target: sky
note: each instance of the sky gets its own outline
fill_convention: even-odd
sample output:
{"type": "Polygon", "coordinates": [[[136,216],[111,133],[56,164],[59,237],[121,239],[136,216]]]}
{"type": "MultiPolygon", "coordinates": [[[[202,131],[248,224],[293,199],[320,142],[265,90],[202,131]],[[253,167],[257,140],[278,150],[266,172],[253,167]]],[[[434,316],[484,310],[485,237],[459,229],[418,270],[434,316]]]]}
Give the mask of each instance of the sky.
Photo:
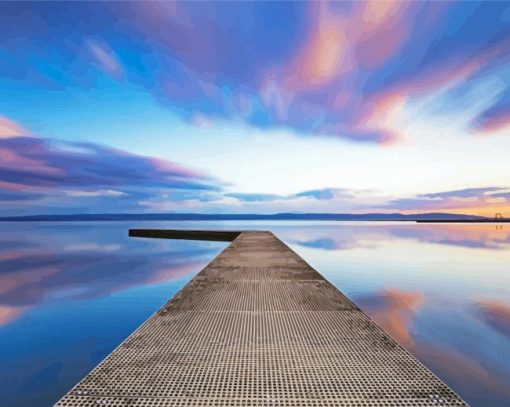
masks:
{"type": "Polygon", "coordinates": [[[303,212],[359,213],[376,212],[443,212],[510,216],[510,2],[378,1],[347,2],[0,2],[0,215],[92,213],[258,213],[303,212]]]}

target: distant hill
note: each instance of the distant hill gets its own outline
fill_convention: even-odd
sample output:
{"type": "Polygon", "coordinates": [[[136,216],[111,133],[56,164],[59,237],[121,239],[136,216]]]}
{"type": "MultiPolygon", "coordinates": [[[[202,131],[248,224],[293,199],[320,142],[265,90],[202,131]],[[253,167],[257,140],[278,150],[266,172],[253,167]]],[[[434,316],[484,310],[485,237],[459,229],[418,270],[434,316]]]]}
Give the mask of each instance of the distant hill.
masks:
{"type": "Polygon", "coordinates": [[[225,220],[306,220],[317,221],[322,220],[345,221],[399,221],[438,220],[447,221],[451,220],[464,221],[469,221],[488,220],[488,218],[473,215],[440,213],[428,213],[412,214],[408,215],[399,213],[384,214],[380,213],[353,214],[331,213],[289,213],[267,214],[205,214],[183,213],[171,213],[167,214],[80,214],[58,215],[37,215],[6,217],[0,217],[0,221],[4,222],[15,221],[124,221],[132,220],[147,221],[175,221],[198,220],[202,221],[225,220]]]}

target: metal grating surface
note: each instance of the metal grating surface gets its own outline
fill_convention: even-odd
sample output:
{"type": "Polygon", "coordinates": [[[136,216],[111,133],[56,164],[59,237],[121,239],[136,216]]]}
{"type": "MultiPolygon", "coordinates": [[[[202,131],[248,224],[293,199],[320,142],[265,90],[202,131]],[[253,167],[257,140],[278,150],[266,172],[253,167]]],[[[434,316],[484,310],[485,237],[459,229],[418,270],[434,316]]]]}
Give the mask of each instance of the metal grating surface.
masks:
{"type": "Polygon", "coordinates": [[[357,406],[361,407],[404,406],[467,406],[464,402],[433,374],[384,332],[342,294],[271,233],[267,232],[243,232],[239,237],[160,310],[137,330],[61,400],[56,405],[61,407],[120,406],[160,407],[167,406],[274,406],[288,407],[311,406],[357,406]]]}

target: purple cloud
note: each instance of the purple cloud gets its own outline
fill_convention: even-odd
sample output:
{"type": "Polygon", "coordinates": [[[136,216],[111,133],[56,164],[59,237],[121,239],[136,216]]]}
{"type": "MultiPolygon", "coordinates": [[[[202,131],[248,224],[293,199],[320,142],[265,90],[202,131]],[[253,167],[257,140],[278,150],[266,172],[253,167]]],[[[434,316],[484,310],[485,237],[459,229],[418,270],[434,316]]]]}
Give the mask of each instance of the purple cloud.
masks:
{"type": "Polygon", "coordinates": [[[479,197],[487,193],[502,190],[505,188],[497,187],[485,187],[483,188],[470,188],[458,190],[448,191],[436,193],[432,193],[420,195],[420,197],[431,198],[453,198],[457,197],[462,198],[479,197]]]}
{"type": "Polygon", "coordinates": [[[80,198],[100,198],[108,197],[118,199],[143,199],[160,190],[205,192],[219,190],[219,183],[205,175],[168,161],[138,155],[100,145],[88,143],[72,143],[32,137],[12,137],[0,139],[0,200],[6,201],[27,200],[58,193],[62,196],[80,198]]]}
{"type": "Polygon", "coordinates": [[[383,207],[401,210],[420,210],[424,211],[437,210],[443,210],[464,208],[468,214],[470,207],[487,207],[488,210],[491,206],[499,207],[497,206],[505,202],[509,195],[508,188],[498,187],[482,187],[480,188],[471,188],[433,193],[424,194],[420,194],[413,197],[405,198],[393,199],[384,204],[383,207]]]}
{"type": "MultiPolygon", "coordinates": [[[[203,126],[217,120],[242,121],[256,127],[286,127],[305,135],[316,134],[339,137],[357,142],[392,143],[403,137],[395,119],[415,98],[432,94],[445,87],[468,87],[488,73],[507,65],[509,61],[510,37],[507,5],[503,2],[385,2],[372,0],[360,2],[284,2],[227,3],[219,2],[142,2],[80,3],[68,5],[9,3],[1,6],[0,21],[4,34],[0,40],[2,51],[1,77],[22,80],[36,87],[63,90],[69,87],[91,88],[100,83],[104,76],[146,90],[188,122],[203,126]]],[[[506,96],[495,102],[475,120],[482,129],[505,126],[509,123],[502,108],[508,100],[506,96]]],[[[503,95],[510,94],[509,87],[504,85],[503,95]]]]}
{"type": "Polygon", "coordinates": [[[440,211],[465,208],[466,212],[475,207],[498,207],[499,213],[508,199],[509,190],[502,187],[471,188],[418,195],[408,198],[393,199],[364,191],[335,188],[308,190],[286,195],[259,193],[226,192],[223,183],[206,175],[171,162],[151,157],[146,157],[92,143],[76,143],[26,136],[13,135],[0,138],[0,204],[5,216],[27,213],[84,213],[101,211],[122,213],[151,211],[234,212],[270,213],[279,212],[383,212],[389,209],[420,211],[440,211]],[[233,198],[243,205],[230,201],[224,198],[233,198]],[[15,202],[25,202],[22,206],[15,202]]]}
{"type": "Polygon", "coordinates": [[[73,143],[30,137],[0,138],[0,156],[2,160],[0,164],[0,181],[13,184],[46,187],[78,187],[82,186],[91,187],[126,186],[142,185],[181,189],[200,189],[209,190],[218,188],[206,176],[167,161],[136,155],[124,151],[90,143],[73,143]]]}
{"type": "MultiPolygon", "coordinates": [[[[498,131],[507,127],[510,126],[510,88],[507,86],[501,90],[501,94],[491,106],[482,112],[473,120],[472,127],[475,132],[485,134],[498,131]]],[[[498,79],[503,83],[508,82],[508,74],[504,74],[498,79]]],[[[497,77],[499,75],[493,75],[497,77]]]]}

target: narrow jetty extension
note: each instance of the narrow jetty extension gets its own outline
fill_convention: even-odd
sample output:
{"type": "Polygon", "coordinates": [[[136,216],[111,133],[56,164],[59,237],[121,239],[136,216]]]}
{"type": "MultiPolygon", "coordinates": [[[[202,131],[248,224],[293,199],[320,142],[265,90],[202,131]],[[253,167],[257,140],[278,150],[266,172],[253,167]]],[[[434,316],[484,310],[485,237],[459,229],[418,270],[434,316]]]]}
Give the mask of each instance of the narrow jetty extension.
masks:
{"type": "Polygon", "coordinates": [[[454,392],[381,329],[348,299],[294,252],[270,232],[242,232],[131,230],[131,236],[229,240],[233,242],[165,305],[130,336],[55,405],[61,407],[86,407],[109,406],[117,407],[216,406],[244,407],[267,406],[297,407],[304,406],[334,406],[377,407],[468,406],[454,392]]]}

